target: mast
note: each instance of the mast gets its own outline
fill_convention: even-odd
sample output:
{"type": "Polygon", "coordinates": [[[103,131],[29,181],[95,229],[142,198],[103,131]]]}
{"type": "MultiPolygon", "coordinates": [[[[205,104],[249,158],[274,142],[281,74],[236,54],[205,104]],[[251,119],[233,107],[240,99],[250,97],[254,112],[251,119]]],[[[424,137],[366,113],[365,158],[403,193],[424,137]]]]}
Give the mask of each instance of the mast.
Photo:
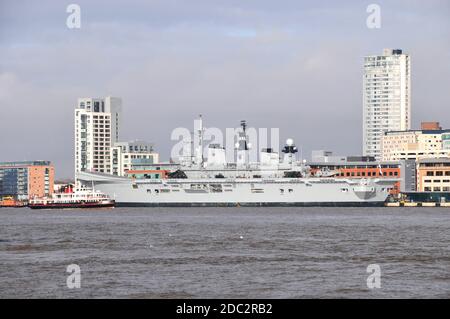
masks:
{"type": "Polygon", "coordinates": [[[194,144],[195,150],[194,148],[195,156],[195,164],[196,164],[201,167],[201,165],[202,167],[204,162],[203,149],[204,130],[203,125],[202,115],[200,114],[198,119],[194,121],[194,144]]]}
{"type": "Polygon", "coordinates": [[[246,133],[247,124],[245,120],[241,120],[240,125],[242,129],[238,134],[238,140],[235,146],[236,146],[237,152],[237,164],[241,166],[244,166],[248,164],[249,160],[249,149],[251,145],[248,142],[248,137],[246,133]]]}
{"type": "Polygon", "coordinates": [[[248,148],[247,144],[246,129],[247,125],[246,120],[241,120],[241,126],[243,131],[244,141],[243,139],[244,143],[244,150],[246,150],[247,152],[248,148]]]}
{"type": "Polygon", "coordinates": [[[286,140],[286,144],[283,149],[282,152],[285,153],[283,162],[286,164],[292,165],[294,163],[295,159],[295,153],[299,152],[298,151],[298,150],[294,143],[293,139],[289,138],[286,140]]]}

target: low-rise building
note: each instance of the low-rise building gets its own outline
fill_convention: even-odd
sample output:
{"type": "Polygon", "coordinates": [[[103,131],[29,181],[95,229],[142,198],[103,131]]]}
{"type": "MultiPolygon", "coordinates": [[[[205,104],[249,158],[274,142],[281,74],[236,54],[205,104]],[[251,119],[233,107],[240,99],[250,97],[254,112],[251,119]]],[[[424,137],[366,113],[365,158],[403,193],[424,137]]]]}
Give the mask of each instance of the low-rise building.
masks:
{"type": "Polygon", "coordinates": [[[442,158],[438,159],[422,159],[417,162],[417,191],[422,192],[450,192],[450,158],[442,158]]]}
{"type": "Polygon", "coordinates": [[[170,171],[166,170],[153,170],[147,169],[145,170],[128,170],[126,174],[127,177],[135,179],[166,179],[170,171]]]}
{"type": "Polygon", "coordinates": [[[176,171],[180,169],[180,164],[170,163],[155,163],[151,164],[139,165],[134,165],[132,169],[126,171],[124,176],[135,179],[163,179],[167,178],[170,173],[176,171]]]}
{"type": "Polygon", "coordinates": [[[443,133],[442,136],[442,146],[443,150],[450,150],[450,133],[443,133]]]}
{"type": "Polygon", "coordinates": [[[394,131],[385,132],[382,141],[382,161],[416,160],[427,158],[445,158],[450,157],[450,130],[443,130],[440,126],[438,122],[423,122],[420,130],[394,131]]]}
{"type": "Polygon", "coordinates": [[[400,174],[401,180],[400,184],[400,188],[401,192],[414,192],[417,190],[416,171],[416,161],[414,160],[401,160],[400,163],[401,167],[400,174]]]}
{"type": "MultiPolygon", "coordinates": [[[[394,188],[391,192],[391,194],[397,194],[401,191],[403,191],[405,186],[400,179],[402,170],[405,171],[402,167],[402,163],[398,162],[379,162],[374,160],[374,157],[370,156],[346,156],[348,157],[335,156],[329,151],[327,156],[322,158],[324,160],[317,160],[321,157],[313,156],[312,158],[316,160],[309,163],[308,164],[313,175],[319,175],[324,173],[322,172],[333,172],[335,178],[399,178],[399,182],[396,183],[394,188]],[[339,159],[334,162],[329,161],[329,158],[339,159]]],[[[320,153],[313,153],[317,155],[320,153]]]]}
{"type": "Polygon", "coordinates": [[[312,150],[311,161],[314,162],[332,162],[334,163],[339,162],[343,162],[347,161],[345,156],[341,156],[335,155],[332,151],[320,150],[314,150],[313,152],[312,150]]]}
{"type": "Polygon", "coordinates": [[[49,161],[27,161],[23,162],[0,162],[0,199],[3,197],[12,197],[17,200],[24,201],[34,197],[40,197],[49,196],[53,193],[54,175],[54,168],[49,161]]]}
{"type": "Polygon", "coordinates": [[[110,174],[120,176],[126,176],[128,170],[140,170],[144,169],[149,165],[154,164],[159,162],[159,154],[153,151],[153,144],[140,141],[132,141],[130,142],[116,142],[110,151],[111,166],[110,174]]]}

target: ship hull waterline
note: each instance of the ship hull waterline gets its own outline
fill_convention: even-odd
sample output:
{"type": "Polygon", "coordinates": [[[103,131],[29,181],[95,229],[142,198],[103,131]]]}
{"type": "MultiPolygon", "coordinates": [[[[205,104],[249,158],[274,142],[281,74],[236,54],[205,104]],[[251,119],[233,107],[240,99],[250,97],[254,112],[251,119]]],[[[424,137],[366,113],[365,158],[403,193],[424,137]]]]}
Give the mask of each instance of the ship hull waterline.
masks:
{"type": "Polygon", "coordinates": [[[253,202],[231,203],[212,202],[204,203],[169,203],[159,202],[151,203],[129,202],[120,202],[116,204],[116,207],[186,207],[254,207],[385,207],[385,201],[381,201],[379,202],[297,202],[293,203],[279,202],[259,202],[255,203],[253,202]]]}
{"type": "Polygon", "coordinates": [[[84,204],[46,204],[48,205],[42,204],[37,204],[29,205],[28,207],[32,209],[86,209],[107,208],[113,208],[117,205],[114,203],[86,203],[84,204]]]}

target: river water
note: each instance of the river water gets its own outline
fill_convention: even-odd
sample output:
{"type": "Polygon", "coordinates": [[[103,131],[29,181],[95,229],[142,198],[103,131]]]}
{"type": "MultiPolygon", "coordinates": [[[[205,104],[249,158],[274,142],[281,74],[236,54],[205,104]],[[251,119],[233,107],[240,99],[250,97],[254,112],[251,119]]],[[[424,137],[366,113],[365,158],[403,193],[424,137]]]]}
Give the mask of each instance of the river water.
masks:
{"type": "Polygon", "coordinates": [[[0,213],[0,298],[432,298],[450,298],[450,209],[438,208],[120,208],[102,210],[59,210],[34,211],[26,208],[14,209],[1,208],[0,213]],[[67,266],[77,264],[80,270],[80,288],[69,289],[67,283],[67,266]],[[368,288],[367,279],[369,275],[367,268],[371,263],[380,266],[380,288],[368,288]]]}

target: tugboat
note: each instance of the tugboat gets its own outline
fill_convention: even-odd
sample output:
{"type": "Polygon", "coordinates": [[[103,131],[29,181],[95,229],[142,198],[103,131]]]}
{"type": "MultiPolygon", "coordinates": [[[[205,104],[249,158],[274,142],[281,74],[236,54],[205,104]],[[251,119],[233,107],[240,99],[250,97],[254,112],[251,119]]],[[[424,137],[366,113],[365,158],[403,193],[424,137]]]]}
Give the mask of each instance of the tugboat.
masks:
{"type": "Polygon", "coordinates": [[[22,201],[15,200],[13,196],[6,196],[1,199],[0,202],[0,207],[14,208],[18,208],[26,206],[24,202],[22,201]]]}
{"type": "Polygon", "coordinates": [[[34,198],[29,201],[28,207],[32,209],[56,209],[79,208],[111,208],[115,206],[115,201],[111,199],[108,195],[96,190],[83,187],[74,190],[70,189],[63,193],[54,193],[51,198],[34,198]]]}

